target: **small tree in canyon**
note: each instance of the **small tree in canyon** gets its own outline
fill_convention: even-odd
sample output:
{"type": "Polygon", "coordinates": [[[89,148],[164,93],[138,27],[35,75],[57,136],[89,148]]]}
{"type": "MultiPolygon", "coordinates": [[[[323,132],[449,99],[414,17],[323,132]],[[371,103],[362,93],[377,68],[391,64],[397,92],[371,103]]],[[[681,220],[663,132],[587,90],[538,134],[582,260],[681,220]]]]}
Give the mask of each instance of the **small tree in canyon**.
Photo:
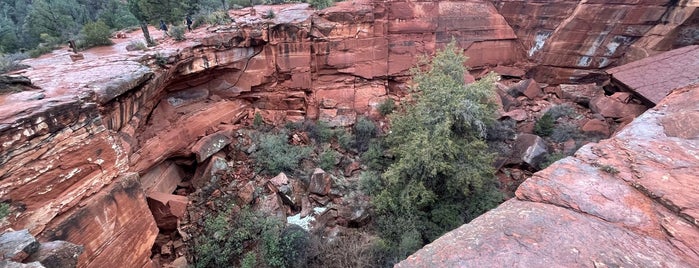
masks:
{"type": "Polygon", "coordinates": [[[375,196],[374,203],[378,212],[378,224],[381,235],[387,243],[393,243],[393,257],[403,258],[428,242],[472,219],[500,203],[502,198],[495,185],[493,159],[484,140],[486,127],[494,121],[496,108],[493,87],[496,76],[492,74],[473,84],[465,85],[463,77],[466,70],[463,64],[466,58],[453,41],[437,53],[426,71],[415,70],[414,75],[414,103],[407,105],[404,111],[391,115],[391,132],[386,138],[389,154],[395,158],[381,177],[382,190],[375,196]]]}

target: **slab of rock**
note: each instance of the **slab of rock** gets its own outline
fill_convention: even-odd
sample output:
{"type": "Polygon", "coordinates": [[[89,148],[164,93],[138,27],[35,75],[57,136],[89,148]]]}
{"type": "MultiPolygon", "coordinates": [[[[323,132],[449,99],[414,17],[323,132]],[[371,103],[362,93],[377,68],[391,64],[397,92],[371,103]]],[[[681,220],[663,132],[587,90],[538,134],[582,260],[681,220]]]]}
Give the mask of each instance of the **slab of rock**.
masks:
{"type": "Polygon", "coordinates": [[[230,168],[227,162],[223,153],[218,153],[212,156],[198,167],[192,179],[192,186],[195,188],[201,188],[217,180],[230,168]]]}
{"type": "Polygon", "coordinates": [[[310,177],[308,190],[310,194],[311,193],[317,194],[323,196],[327,195],[330,191],[332,184],[332,180],[329,174],[328,174],[320,168],[316,168],[310,177]]]}
{"type": "Polygon", "coordinates": [[[563,84],[559,85],[561,93],[558,98],[570,100],[574,102],[584,106],[588,106],[591,100],[597,97],[604,95],[604,92],[602,88],[593,83],[591,84],[563,84]]]}
{"type": "Polygon", "coordinates": [[[610,127],[608,123],[604,120],[596,119],[590,119],[582,126],[581,130],[586,133],[602,135],[602,136],[607,137],[611,134],[610,127]]]}
{"type": "Polygon", "coordinates": [[[528,115],[526,111],[521,109],[514,109],[501,115],[501,119],[504,118],[511,118],[518,122],[520,122],[526,120],[528,117],[528,115]]]}
{"type": "Polygon", "coordinates": [[[153,192],[167,193],[168,194],[174,192],[180,182],[184,179],[185,175],[184,171],[176,164],[170,161],[166,161],[149,170],[148,172],[141,177],[141,183],[146,193],[153,192]]]}
{"type": "Polygon", "coordinates": [[[53,240],[62,240],[84,246],[84,252],[78,260],[78,267],[112,267],[116,266],[135,267],[143,267],[151,264],[151,248],[159,231],[146,202],[146,197],[139,182],[138,175],[134,173],[127,173],[118,178],[103,191],[83,202],[74,213],[68,214],[68,219],[55,226],[50,226],[40,235],[38,239],[53,240]],[[84,215],[94,215],[89,218],[84,215]]]}
{"type": "Polygon", "coordinates": [[[513,150],[513,152],[509,162],[515,164],[523,163],[536,168],[543,162],[548,154],[548,147],[543,139],[536,135],[524,133],[517,134],[517,136],[513,150]]]}
{"type": "Polygon", "coordinates": [[[534,99],[542,94],[542,91],[539,85],[535,80],[531,79],[527,79],[519,82],[511,87],[508,91],[513,93],[518,96],[525,96],[530,99],[534,99]]]}
{"type": "Polygon", "coordinates": [[[0,267],[7,268],[46,268],[38,262],[25,263],[21,263],[10,261],[4,260],[0,260],[0,267]]]}
{"type": "Polygon", "coordinates": [[[404,260],[396,267],[635,267],[699,267],[699,255],[693,250],[699,248],[699,207],[696,202],[699,192],[692,185],[699,183],[699,142],[699,127],[693,127],[693,119],[681,124],[687,126],[683,131],[677,120],[699,118],[699,84],[672,93],[661,102],[616,133],[612,138],[583,146],[573,157],[567,157],[536,173],[520,185],[515,197],[457,229],[446,234],[404,260]]]}
{"type": "Polygon", "coordinates": [[[492,69],[492,71],[502,76],[506,76],[520,78],[525,77],[523,76],[527,73],[525,71],[520,68],[508,66],[496,66],[496,67],[492,69]]]}
{"type": "Polygon", "coordinates": [[[78,257],[83,253],[83,246],[77,245],[64,241],[54,241],[41,244],[38,250],[27,259],[28,262],[40,262],[45,268],[53,268],[76,267],[78,261],[78,257]]]}
{"type": "Polygon", "coordinates": [[[600,95],[591,100],[589,104],[590,109],[594,112],[602,115],[607,118],[619,119],[624,118],[635,118],[644,112],[647,108],[646,106],[638,104],[630,103],[624,103],[614,98],[608,97],[604,95],[600,95]]]}
{"type": "Polygon", "coordinates": [[[23,229],[23,230],[7,232],[0,235],[0,255],[3,259],[17,262],[21,262],[29,256],[37,251],[40,245],[34,236],[30,234],[27,229],[23,229]]]}
{"type": "Polygon", "coordinates": [[[231,143],[232,140],[229,133],[218,132],[213,134],[206,136],[200,139],[193,145],[192,150],[196,157],[197,162],[201,163],[212,155],[218,152],[226,146],[231,143]]]}
{"type": "Polygon", "coordinates": [[[271,179],[270,180],[270,181],[274,186],[279,187],[286,185],[289,183],[289,179],[286,175],[285,173],[281,172],[276,176],[271,179]]]}
{"type": "Polygon", "coordinates": [[[184,196],[168,194],[156,192],[152,192],[147,195],[148,205],[159,228],[163,230],[176,230],[178,226],[178,221],[183,218],[186,212],[186,208],[188,203],[188,198],[184,196]]]}

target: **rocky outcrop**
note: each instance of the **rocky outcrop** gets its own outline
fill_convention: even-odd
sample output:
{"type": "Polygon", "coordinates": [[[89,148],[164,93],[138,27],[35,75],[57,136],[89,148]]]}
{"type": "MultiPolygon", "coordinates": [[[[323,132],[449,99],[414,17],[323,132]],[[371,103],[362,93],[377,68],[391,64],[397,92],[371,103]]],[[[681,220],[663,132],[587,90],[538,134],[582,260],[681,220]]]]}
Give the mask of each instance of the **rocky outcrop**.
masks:
{"type": "MultiPolygon", "coordinates": [[[[695,13],[689,4],[665,5],[667,1],[646,1],[630,4],[611,3],[611,9],[602,8],[601,1],[558,1],[543,3],[539,1],[373,1],[361,0],[341,3],[316,13],[304,3],[254,8],[275,10],[275,19],[264,19],[248,10],[230,12],[237,23],[188,32],[186,41],[161,40],[160,45],[148,51],[127,51],[129,42],[140,38],[140,32],[130,33],[130,38],[118,39],[115,45],[83,51],[84,59],[73,62],[65,50],[25,62],[30,68],[17,72],[31,79],[34,86],[22,86],[23,91],[0,95],[0,197],[12,205],[8,223],[16,229],[25,228],[40,238],[60,238],[86,247],[78,266],[147,266],[157,231],[156,222],[148,208],[147,197],[150,191],[171,191],[182,177],[182,172],[158,166],[188,158],[199,165],[193,184],[200,187],[216,179],[220,168],[228,167],[225,158],[215,155],[226,139],[214,139],[215,133],[230,133],[258,113],[269,123],[321,118],[333,126],[349,126],[361,115],[378,115],[377,106],[385,100],[406,92],[409,69],[418,63],[418,55],[429,55],[446,43],[454,39],[470,58],[469,65],[479,69],[492,67],[507,71],[510,76],[523,77],[522,69],[505,67],[527,59],[544,66],[528,72],[542,83],[584,77],[620,58],[634,41],[651,32],[664,40],[692,32],[695,13]],[[671,18],[672,23],[661,27],[663,16],[671,18]],[[126,264],[121,256],[131,256],[126,264]]],[[[540,95],[536,83],[529,82],[522,92],[528,96],[540,95]]],[[[669,45],[649,45],[651,50],[679,45],[674,42],[669,45]]],[[[159,203],[172,211],[168,201],[159,203]]],[[[681,42],[694,42],[690,35],[681,42]]],[[[522,114],[508,115],[524,120],[522,114]]]]}
{"type": "Polygon", "coordinates": [[[467,224],[444,235],[400,263],[397,267],[472,267],[483,266],[546,267],[556,266],[573,267],[695,267],[699,265],[698,244],[699,233],[698,218],[695,200],[699,197],[699,192],[688,186],[698,183],[699,128],[695,127],[699,113],[699,85],[679,89],[617,133],[613,138],[584,146],[572,157],[559,161],[522,183],[516,192],[516,197],[467,224]]]}
{"type": "Polygon", "coordinates": [[[598,69],[642,58],[672,49],[697,43],[699,38],[696,34],[697,28],[697,1],[672,1],[668,0],[648,1],[582,1],[492,0],[495,6],[513,28],[527,55],[537,66],[530,70],[530,74],[538,81],[550,83],[565,83],[575,79],[591,79],[603,75],[598,69]],[[630,49],[635,53],[627,54],[630,49]]]}
{"type": "Polygon", "coordinates": [[[611,75],[612,81],[620,86],[623,90],[634,92],[647,102],[654,105],[661,101],[664,97],[674,90],[685,86],[691,84],[699,83],[699,45],[694,45],[675,50],[650,57],[621,66],[609,69],[607,72],[611,75]]]}

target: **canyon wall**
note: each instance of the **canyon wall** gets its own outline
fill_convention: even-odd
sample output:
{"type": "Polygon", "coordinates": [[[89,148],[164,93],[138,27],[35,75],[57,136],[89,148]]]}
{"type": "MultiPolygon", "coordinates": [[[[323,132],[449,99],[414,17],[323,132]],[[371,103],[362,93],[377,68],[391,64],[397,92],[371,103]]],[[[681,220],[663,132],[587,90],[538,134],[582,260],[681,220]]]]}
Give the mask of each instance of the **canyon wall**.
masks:
{"type": "Polygon", "coordinates": [[[670,0],[651,0],[647,1],[629,0],[625,1],[567,0],[546,1],[532,0],[494,0],[493,3],[514,30],[526,53],[528,59],[536,66],[530,69],[530,75],[538,81],[545,81],[549,83],[567,83],[580,79],[593,79],[601,74],[600,69],[625,63],[679,47],[695,44],[699,41],[699,1],[693,0],[674,1],[670,0]]]}
{"type": "Polygon", "coordinates": [[[584,146],[572,156],[559,161],[534,175],[519,186],[515,197],[469,223],[449,232],[401,262],[398,267],[684,267],[697,267],[699,263],[699,226],[696,200],[699,196],[699,192],[693,185],[699,183],[699,130],[696,119],[699,119],[699,84],[680,88],[625,127],[610,139],[584,146]]]}
{"type": "MultiPolygon", "coordinates": [[[[632,1],[610,4],[611,12],[595,1],[492,1],[354,1],[341,3],[317,13],[304,4],[257,7],[256,15],[249,10],[231,11],[235,24],[195,30],[184,42],[161,40],[161,44],[149,51],[126,51],[129,40],[118,40],[114,46],[83,51],[84,61],[71,62],[68,51],[63,50],[25,62],[32,67],[17,73],[29,77],[39,89],[0,96],[0,197],[11,204],[12,212],[3,226],[26,228],[43,240],[60,239],[86,246],[79,266],[132,267],[150,266],[150,247],[159,231],[147,205],[141,177],[158,164],[170,158],[193,158],[193,144],[206,135],[234,130],[245,120],[259,112],[269,124],[320,118],[333,126],[350,126],[360,115],[377,116],[377,104],[388,98],[395,98],[406,93],[409,69],[417,64],[420,55],[429,55],[445,43],[455,40],[470,58],[467,64],[480,70],[500,65],[543,66],[531,69],[530,74],[544,81],[565,81],[586,76],[627,57],[626,50],[641,55],[694,42],[692,32],[696,25],[695,2],[668,3],[655,1],[632,1]],[[275,19],[264,19],[259,15],[268,9],[275,9],[275,19]],[[640,19],[631,20],[633,12],[640,12],[640,19]],[[674,19],[662,25],[663,16],[674,19]],[[679,42],[672,36],[688,36],[679,42]],[[608,19],[601,15],[595,14],[609,11],[608,19]]],[[[140,39],[140,33],[131,33],[131,40],[140,39]]]]}

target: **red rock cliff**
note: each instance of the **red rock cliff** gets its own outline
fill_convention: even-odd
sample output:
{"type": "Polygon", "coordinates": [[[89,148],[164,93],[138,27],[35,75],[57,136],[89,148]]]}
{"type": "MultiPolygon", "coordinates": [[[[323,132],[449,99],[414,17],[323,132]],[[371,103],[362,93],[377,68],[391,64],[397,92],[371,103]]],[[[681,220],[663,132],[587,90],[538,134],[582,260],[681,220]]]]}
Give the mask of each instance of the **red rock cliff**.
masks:
{"type": "MultiPolygon", "coordinates": [[[[616,5],[611,18],[591,24],[599,37],[581,35],[577,25],[600,10],[601,3],[555,1],[548,7],[523,1],[474,1],[363,1],[343,2],[315,14],[304,4],[257,8],[263,10],[274,8],[277,16],[271,21],[242,12],[231,12],[237,23],[189,33],[189,40],[178,43],[167,41],[150,51],[126,51],[127,41],[122,40],[112,47],[98,48],[83,52],[85,60],[72,62],[67,52],[61,50],[26,63],[33,67],[21,72],[42,89],[0,96],[0,195],[11,202],[13,212],[7,224],[15,228],[28,228],[41,239],[61,239],[86,246],[79,266],[138,267],[150,265],[150,249],[158,230],[147,206],[140,176],[167,158],[192,155],[192,145],[211,132],[231,130],[241,118],[259,112],[270,122],[282,122],[286,120],[323,119],[335,126],[351,125],[359,114],[373,115],[380,101],[403,92],[409,68],[417,64],[417,55],[428,55],[441,45],[455,39],[471,59],[468,65],[477,67],[513,64],[528,58],[543,65],[568,70],[584,57],[590,57],[589,70],[605,66],[603,49],[584,54],[591,47],[616,47],[609,59],[619,58],[627,48],[637,43],[614,38],[628,25],[641,24],[662,33],[691,28],[678,18],[674,27],[656,25],[653,21],[663,4],[645,1],[616,5]],[[650,16],[640,22],[630,22],[620,15],[637,6],[650,16]],[[530,25],[518,20],[514,13],[530,14],[534,24],[530,25]],[[537,36],[546,36],[540,48],[537,36]]],[[[671,9],[676,17],[694,18],[689,7],[671,9]]],[[[633,32],[635,40],[646,40],[643,33],[633,32]]],[[[648,41],[637,49],[657,48],[648,41]]]]}

